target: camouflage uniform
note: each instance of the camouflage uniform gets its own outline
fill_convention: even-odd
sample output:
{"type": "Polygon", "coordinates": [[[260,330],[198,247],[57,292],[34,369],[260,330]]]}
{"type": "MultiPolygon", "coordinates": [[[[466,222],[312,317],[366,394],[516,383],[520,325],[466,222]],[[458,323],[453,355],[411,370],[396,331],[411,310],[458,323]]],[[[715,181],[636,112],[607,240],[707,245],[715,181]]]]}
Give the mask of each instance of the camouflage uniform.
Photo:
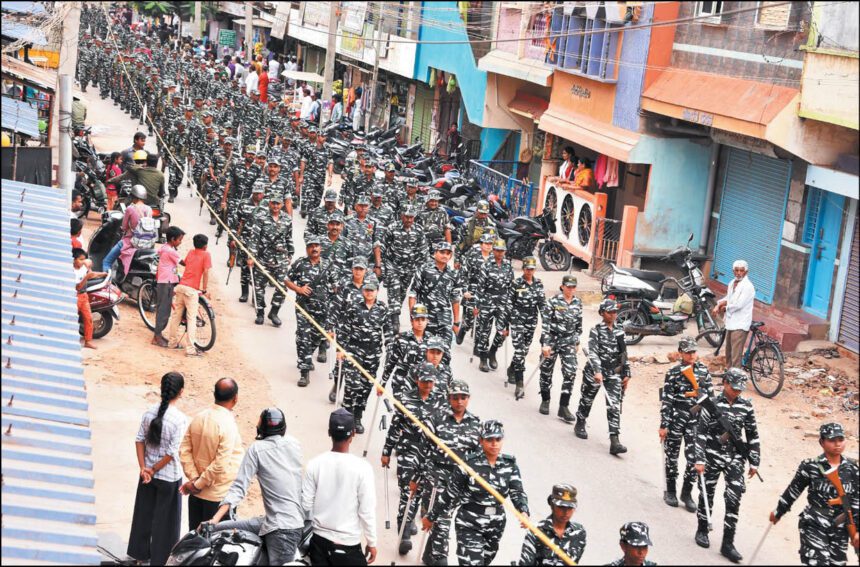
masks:
{"type": "Polygon", "coordinates": [[[601,385],[594,380],[594,373],[599,372],[603,375],[603,385],[608,396],[606,412],[610,436],[620,435],[620,422],[623,397],[622,381],[626,377],[631,377],[629,363],[622,364],[622,344],[625,349],[623,329],[617,323],[611,328],[601,321],[590,330],[588,346],[588,359],[584,367],[580,401],[576,415],[577,419],[588,419],[594,400],[601,385]]]}
{"type": "Polygon", "coordinates": [[[303,154],[301,160],[305,164],[304,177],[301,189],[302,193],[301,208],[306,214],[319,205],[321,199],[322,199],[327,167],[331,160],[329,152],[325,146],[321,147],[315,144],[303,154]]]}
{"type": "Polygon", "coordinates": [[[462,293],[459,270],[447,266],[441,271],[436,268],[435,262],[431,260],[415,272],[412,288],[409,292],[409,297],[414,297],[428,308],[429,316],[429,322],[427,328],[427,332],[443,339],[447,345],[451,346],[453,318],[452,305],[459,304],[462,293]]]}
{"type": "MultiPolygon", "coordinates": [[[[476,283],[483,263],[489,260],[492,256],[491,251],[484,257],[479,245],[474,245],[472,249],[465,254],[461,263],[461,275],[464,287],[468,290],[472,288],[476,283]]],[[[469,299],[463,298],[462,307],[462,319],[460,332],[463,337],[470,331],[475,322],[475,318],[473,312],[476,303],[474,298],[469,299]]],[[[473,347],[473,354],[477,354],[477,342],[473,347]]],[[[458,341],[463,340],[458,337],[458,341]]]]}
{"type": "Polygon", "coordinates": [[[344,230],[347,239],[350,243],[355,257],[365,258],[369,261],[373,261],[373,249],[378,243],[378,235],[376,222],[368,217],[360,220],[357,214],[347,218],[345,225],[344,230]]]}
{"type": "Polygon", "coordinates": [[[543,312],[546,301],[544,287],[541,280],[534,278],[530,285],[522,276],[513,281],[510,297],[511,304],[508,310],[509,316],[509,325],[514,352],[508,371],[508,376],[515,381],[524,381],[525,361],[538,323],[539,314],[543,312]]]}
{"type": "MultiPolygon", "coordinates": [[[[447,212],[442,207],[438,206],[433,209],[425,207],[418,216],[415,222],[421,225],[424,230],[428,245],[428,251],[432,253],[435,244],[445,240],[446,230],[449,230],[449,220],[447,212]]],[[[438,195],[433,196],[438,198],[438,195]]]]}
{"type": "MultiPolygon", "coordinates": [[[[305,229],[305,238],[311,234],[320,238],[325,238],[327,233],[327,225],[330,218],[336,214],[342,216],[342,212],[336,208],[328,210],[324,204],[312,210],[308,218],[305,229]]],[[[334,202],[327,199],[327,202],[334,202]]]]}
{"type": "Polygon", "coordinates": [[[506,329],[510,301],[511,286],[514,278],[513,269],[509,261],[503,258],[501,263],[497,263],[494,257],[483,263],[471,289],[479,310],[476,332],[476,347],[478,355],[485,360],[489,354],[491,360],[491,366],[495,367],[495,353],[505,340],[505,336],[500,333],[506,329]],[[491,328],[495,323],[496,332],[490,347],[489,340],[491,328]]]}
{"type": "Polygon", "coordinates": [[[302,257],[295,261],[290,269],[288,277],[291,282],[300,287],[308,284],[313,290],[312,296],[307,297],[297,293],[296,306],[297,329],[296,334],[297,368],[301,371],[309,371],[313,368],[312,357],[314,351],[324,343],[325,338],[299,311],[298,307],[302,308],[312,317],[325,328],[328,328],[327,316],[330,293],[327,284],[327,276],[328,264],[322,259],[316,264],[311,263],[308,257],[302,257]]]}
{"type": "Polygon", "coordinates": [[[426,257],[426,244],[424,235],[420,228],[414,224],[406,230],[401,222],[385,232],[380,243],[380,248],[383,260],[383,275],[389,303],[394,328],[399,328],[399,319],[404,299],[413,280],[416,270],[426,257]]]}
{"type": "MultiPolygon", "coordinates": [[[[294,253],[292,238],[292,223],[289,216],[285,212],[281,211],[276,221],[269,212],[255,216],[253,222],[247,227],[248,237],[246,241],[249,252],[272,276],[277,282],[283,282],[286,278],[290,260],[294,253]]],[[[258,320],[266,305],[265,300],[265,291],[267,286],[272,284],[262,272],[259,267],[254,265],[254,278],[258,320]]],[[[277,314],[286,297],[280,289],[275,288],[270,315],[277,314]]]]}
{"type": "MultiPolygon", "coordinates": [[[[652,542],[650,538],[648,526],[643,522],[628,522],[621,527],[620,532],[620,541],[632,546],[637,547],[652,546],[652,542]]],[[[606,565],[620,567],[626,565],[624,556],[606,565]]],[[[643,566],[656,566],[656,563],[645,558],[642,563],[643,566]]]]}
{"type": "Polygon", "coordinates": [[[383,241],[385,232],[390,228],[394,226],[396,222],[395,212],[388,204],[383,202],[377,207],[372,204],[368,212],[368,217],[376,222],[378,237],[378,241],[383,241]]]}
{"type": "MultiPolygon", "coordinates": [[[[832,468],[826,456],[823,452],[819,457],[807,459],[801,462],[791,482],[782,495],[776,508],[775,515],[777,520],[786,514],[805,489],[807,490],[807,505],[801,513],[799,519],[799,526],[801,545],[799,550],[801,563],[805,565],[847,565],[846,546],[848,542],[848,532],[845,526],[838,523],[836,517],[843,513],[842,504],[831,504],[838,496],[836,489],[825,475],[832,468]]],[[[858,498],[858,477],[860,470],[856,461],[842,456],[838,469],[838,474],[855,519],[860,517],[860,498],[858,498]]],[[[842,425],[836,423],[828,423],[821,426],[821,438],[845,437],[842,425]]]]}
{"type": "MultiPolygon", "coordinates": [[[[551,347],[551,353],[540,362],[540,389],[542,400],[547,403],[551,397],[552,377],[557,357],[561,357],[562,383],[560,398],[560,407],[568,407],[577,371],[577,351],[582,331],[582,307],[581,300],[574,296],[569,304],[565,299],[563,293],[559,293],[545,302],[542,312],[542,324],[541,345],[551,347]]],[[[596,333],[592,330],[591,337],[596,333]]]]}
{"type": "MultiPolygon", "coordinates": [[[[571,558],[575,563],[579,563],[581,557],[584,552],[587,538],[585,528],[577,522],[568,522],[563,535],[560,538],[553,528],[552,514],[538,523],[536,527],[571,558]]],[[[523,544],[519,565],[524,566],[555,566],[560,567],[567,564],[529,530],[523,544]]]]}
{"type": "MultiPolygon", "coordinates": [[[[251,226],[255,217],[268,214],[268,204],[265,200],[255,204],[250,196],[238,206],[235,214],[231,217],[232,221],[230,227],[244,242],[249,233],[251,233],[251,226]]],[[[239,247],[237,251],[236,261],[240,268],[240,281],[242,292],[242,296],[246,296],[250,282],[250,269],[247,265],[247,254],[239,247]]],[[[228,245],[232,239],[231,235],[228,245]]]]}

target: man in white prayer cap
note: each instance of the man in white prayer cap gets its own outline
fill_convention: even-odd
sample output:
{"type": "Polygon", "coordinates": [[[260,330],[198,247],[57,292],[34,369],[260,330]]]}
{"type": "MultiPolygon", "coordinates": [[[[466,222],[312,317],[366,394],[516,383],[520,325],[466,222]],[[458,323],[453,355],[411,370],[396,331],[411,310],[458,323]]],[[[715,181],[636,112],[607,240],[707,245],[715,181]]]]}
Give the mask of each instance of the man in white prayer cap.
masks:
{"type": "Polygon", "coordinates": [[[736,260],[733,264],[733,271],[735,278],[728,286],[726,297],[720,300],[714,309],[714,313],[723,312],[725,318],[724,322],[727,333],[726,342],[726,368],[742,367],[741,362],[745,344],[752,321],[755,295],[755,289],[748,276],[748,263],[743,260],[736,260]]]}

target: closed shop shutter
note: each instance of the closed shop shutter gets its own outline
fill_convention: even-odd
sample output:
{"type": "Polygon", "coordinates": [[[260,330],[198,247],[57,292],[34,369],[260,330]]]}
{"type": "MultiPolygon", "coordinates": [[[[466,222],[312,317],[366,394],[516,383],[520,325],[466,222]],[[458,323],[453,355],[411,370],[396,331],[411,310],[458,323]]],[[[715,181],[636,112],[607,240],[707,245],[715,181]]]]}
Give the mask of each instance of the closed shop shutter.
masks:
{"type": "Polygon", "coordinates": [[[772,304],[777,275],[777,269],[781,246],[783,221],[785,213],[791,170],[790,161],[776,159],[735,148],[729,148],[714,258],[713,275],[718,281],[727,284],[733,279],[732,265],[735,260],[742,259],[747,261],[750,268],[749,277],[756,289],[756,299],[772,304]]]}
{"type": "Polygon", "coordinates": [[[419,83],[416,87],[414,112],[413,113],[412,134],[413,140],[413,144],[416,137],[422,142],[425,152],[430,152],[432,148],[430,148],[431,130],[433,109],[434,91],[426,87],[419,83]]]}
{"type": "Polygon", "coordinates": [[[860,348],[860,336],[858,336],[858,327],[860,327],[860,242],[858,242],[858,233],[860,233],[860,222],[855,222],[855,227],[852,244],[844,297],[842,306],[839,331],[838,342],[857,353],[860,348]]]}

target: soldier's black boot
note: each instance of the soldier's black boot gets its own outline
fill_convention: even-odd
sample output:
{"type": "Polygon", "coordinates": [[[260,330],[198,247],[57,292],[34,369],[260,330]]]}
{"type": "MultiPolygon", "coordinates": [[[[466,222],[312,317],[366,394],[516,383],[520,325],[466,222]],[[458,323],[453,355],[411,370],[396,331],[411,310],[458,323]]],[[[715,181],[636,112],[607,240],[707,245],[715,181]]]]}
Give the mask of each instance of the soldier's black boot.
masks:
{"type": "Polygon", "coordinates": [[[550,397],[550,393],[547,391],[541,391],[542,401],[539,408],[539,413],[543,415],[548,415],[549,413],[550,397]]]}
{"type": "Polygon", "coordinates": [[[324,363],[328,362],[327,361],[327,351],[325,343],[323,343],[320,347],[318,354],[316,358],[317,362],[324,363]]]}
{"type": "Polygon", "coordinates": [[[577,416],[576,423],[574,428],[574,432],[577,437],[581,439],[588,439],[588,434],[586,428],[586,419],[577,416]]]}
{"type": "Polygon", "coordinates": [[[494,370],[498,368],[498,364],[496,356],[497,350],[495,346],[490,349],[488,357],[489,367],[494,370]]]}
{"type": "Polygon", "coordinates": [[[515,383],[516,384],[515,395],[515,400],[523,399],[524,395],[524,383],[523,379],[521,375],[517,375],[515,383]]]}
{"type": "Polygon", "coordinates": [[[300,378],[297,385],[300,387],[305,387],[310,383],[309,374],[310,370],[300,370],[300,378]]]}
{"type": "Polygon", "coordinates": [[[742,555],[735,548],[733,543],[735,535],[733,531],[724,531],[720,552],[721,556],[722,555],[734,563],[740,563],[743,559],[742,555]]]}
{"type": "Polygon", "coordinates": [[[482,372],[489,372],[490,370],[489,366],[488,365],[488,360],[486,355],[480,355],[480,361],[479,370],[482,372]]]}
{"type": "Polygon", "coordinates": [[[248,301],[249,285],[245,283],[241,284],[241,294],[239,299],[239,303],[240,302],[244,303],[248,301]]]}
{"type": "Polygon", "coordinates": [[[459,345],[463,343],[465,337],[468,330],[469,329],[466,329],[465,325],[461,325],[456,335],[456,343],[459,345]]]}
{"type": "Polygon", "coordinates": [[[265,314],[265,310],[263,309],[257,309],[257,315],[255,320],[255,324],[260,325],[264,323],[265,314]]]}
{"type": "Polygon", "coordinates": [[[699,520],[697,531],[695,535],[695,541],[698,546],[705,548],[709,548],[710,544],[709,539],[707,522],[699,520]]]}
{"type": "Polygon", "coordinates": [[[362,434],[366,431],[361,421],[363,413],[363,409],[359,408],[354,408],[353,410],[355,426],[355,430],[357,434],[362,434]]]}
{"type": "Polygon", "coordinates": [[[571,423],[576,419],[570,411],[568,406],[570,397],[570,394],[563,394],[560,399],[560,403],[557,415],[563,420],[568,423],[571,423]]]}
{"type": "Polygon", "coordinates": [[[621,444],[619,440],[618,435],[610,435],[610,455],[616,455],[628,452],[627,451],[627,448],[621,444]]]}
{"type": "Polygon", "coordinates": [[[333,385],[329,393],[328,399],[331,403],[335,403],[337,395],[338,382],[335,374],[334,373],[333,385]]]}
{"type": "Polygon", "coordinates": [[[278,307],[272,306],[269,313],[268,317],[272,323],[276,327],[280,327],[282,323],[278,316],[278,312],[280,308],[278,305],[278,307]]]}
{"type": "Polygon", "coordinates": [[[691,496],[692,488],[692,483],[686,480],[685,479],[682,485],[682,490],[680,496],[680,501],[684,504],[685,508],[688,512],[695,513],[697,509],[697,505],[694,501],[691,496]]]}
{"type": "Polygon", "coordinates": [[[411,551],[412,547],[412,543],[410,540],[411,534],[408,530],[404,530],[405,532],[399,544],[398,551],[399,555],[405,555],[411,551]]]}
{"type": "Polygon", "coordinates": [[[678,500],[676,496],[676,479],[667,479],[667,485],[666,490],[664,493],[663,499],[666,504],[671,507],[678,507],[678,500]]]}

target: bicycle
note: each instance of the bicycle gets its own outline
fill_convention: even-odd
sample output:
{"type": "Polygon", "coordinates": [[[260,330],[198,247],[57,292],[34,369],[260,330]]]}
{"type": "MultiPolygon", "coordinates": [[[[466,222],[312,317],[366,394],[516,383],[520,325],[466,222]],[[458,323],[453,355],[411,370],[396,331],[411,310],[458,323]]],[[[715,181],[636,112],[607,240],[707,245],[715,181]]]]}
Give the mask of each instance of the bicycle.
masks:
{"type": "MultiPolygon", "coordinates": [[[[784,384],[784,355],[777,340],[767,335],[761,328],[765,322],[755,321],[750,326],[751,332],[741,362],[742,367],[748,371],[754,388],[762,396],[766,398],[773,398],[780,392],[784,384]]],[[[696,336],[696,342],[704,338],[712,345],[717,346],[713,356],[718,355],[724,343],[727,334],[725,329],[708,329],[696,336]]]]}
{"type": "MultiPolygon", "coordinates": [[[[214,345],[216,337],[215,314],[210,302],[205,296],[200,295],[196,320],[197,328],[195,346],[202,351],[209,351],[214,345]]],[[[158,308],[154,284],[146,280],[141,286],[138,297],[138,308],[140,315],[148,329],[152,331],[155,329],[156,313],[158,308]]],[[[187,328],[187,312],[179,324],[187,328]]]]}

